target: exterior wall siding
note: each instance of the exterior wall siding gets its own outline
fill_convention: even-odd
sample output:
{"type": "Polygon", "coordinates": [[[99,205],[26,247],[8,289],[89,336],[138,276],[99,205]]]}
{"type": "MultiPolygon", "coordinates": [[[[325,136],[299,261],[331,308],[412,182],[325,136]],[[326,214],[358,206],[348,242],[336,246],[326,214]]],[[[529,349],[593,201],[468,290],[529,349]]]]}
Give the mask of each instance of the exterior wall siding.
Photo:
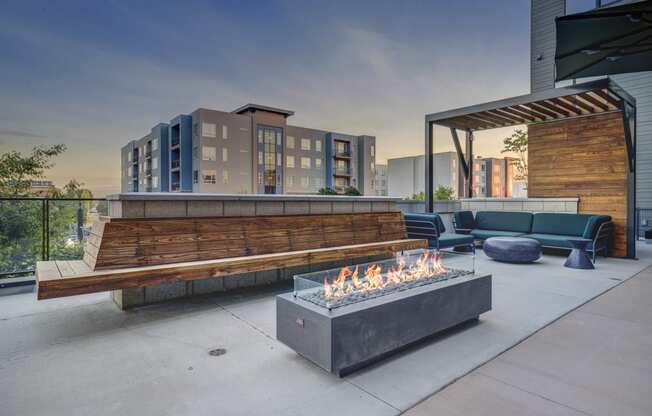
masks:
{"type": "MultiPolygon", "coordinates": [[[[637,100],[636,124],[637,153],[636,190],[636,204],[638,209],[652,209],[652,71],[614,75],[610,77],[637,100]]],[[[534,92],[555,87],[554,78],[555,27],[554,18],[565,14],[565,0],[532,0],[531,23],[531,91],[534,92]],[[542,60],[537,60],[537,55],[542,55],[542,60]]],[[[634,1],[609,2],[609,6],[617,6],[634,1]]],[[[577,12],[582,10],[572,10],[577,12]]]]}

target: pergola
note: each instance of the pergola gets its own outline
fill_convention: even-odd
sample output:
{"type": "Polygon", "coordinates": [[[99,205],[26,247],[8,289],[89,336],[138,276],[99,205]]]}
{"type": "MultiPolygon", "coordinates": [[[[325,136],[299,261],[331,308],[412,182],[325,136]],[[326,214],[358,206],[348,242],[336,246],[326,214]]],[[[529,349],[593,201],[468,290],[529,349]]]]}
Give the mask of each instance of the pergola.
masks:
{"type": "Polygon", "coordinates": [[[608,77],[594,81],[514,97],[437,113],[427,114],[425,118],[425,190],[426,212],[433,212],[434,203],[433,162],[433,147],[434,125],[449,127],[466,185],[462,197],[472,197],[473,176],[472,172],[474,132],[497,128],[524,125],[530,126],[548,123],[555,123],[592,116],[621,113],[624,130],[624,145],[626,149],[627,166],[628,210],[628,234],[632,234],[628,245],[633,245],[634,238],[635,182],[635,157],[636,153],[635,122],[636,100],[608,77]],[[463,150],[458,132],[464,132],[465,150],[463,150]]]}

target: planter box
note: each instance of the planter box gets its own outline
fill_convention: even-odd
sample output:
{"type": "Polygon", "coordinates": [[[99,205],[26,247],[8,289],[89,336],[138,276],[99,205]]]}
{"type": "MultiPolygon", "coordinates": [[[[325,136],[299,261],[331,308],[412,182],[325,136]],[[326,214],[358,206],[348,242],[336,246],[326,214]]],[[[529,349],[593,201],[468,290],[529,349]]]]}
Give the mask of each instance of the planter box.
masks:
{"type": "Polygon", "coordinates": [[[418,287],[329,310],[296,297],[292,293],[277,295],[277,339],[320,367],[341,377],[432,335],[470,320],[477,319],[481,314],[492,309],[491,275],[456,278],[418,287]]]}

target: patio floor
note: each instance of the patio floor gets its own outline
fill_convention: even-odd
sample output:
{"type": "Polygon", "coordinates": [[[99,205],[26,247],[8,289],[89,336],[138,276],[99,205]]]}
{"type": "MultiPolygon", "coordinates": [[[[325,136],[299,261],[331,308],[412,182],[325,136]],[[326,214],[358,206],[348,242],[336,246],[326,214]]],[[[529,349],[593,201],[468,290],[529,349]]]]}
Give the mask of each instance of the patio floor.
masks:
{"type": "MultiPolygon", "coordinates": [[[[493,273],[494,309],[483,315],[479,323],[451,332],[343,379],[329,375],[275,340],[275,313],[274,296],[280,289],[199,298],[153,305],[124,313],[115,308],[106,293],[36,302],[32,293],[0,297],[0,414],[31,414],[72,415],[133,414],[146,415],[209,414],[242,415],[246,414],[317,415],[397,414],[410,408],[442,388],[505,351],[556,319],[636,274],[652,263],[652,246],[640,245],[638,261],[599,258],[596,271],[571,270],[563,267],[564,256],[546,256],[536,265],[511,265],[492,262],[479,252],[476,266],[479,271],[493,273]],[[207,352],[218,347],[228,349],[225,355],[214,357],[207,352]]],[[[550,372],[563,371],[562,363],[550,362],[550,372]]],[[[613,385],[615,391],[628,388],[615,377],[613,385]]],[[[454,390],[459,382],[420,405],[454,390]]],[[[596,321],[592,324],[607,328],[613,323],[596,321]]],[[[574,335],[573,331],[561,332],[556,336],[565,337],[574,335]]],[[[530,340],[507,353],[516,352],[530,340]]],[[[502,358],[488,364],[498,366],[502,358]]]]}

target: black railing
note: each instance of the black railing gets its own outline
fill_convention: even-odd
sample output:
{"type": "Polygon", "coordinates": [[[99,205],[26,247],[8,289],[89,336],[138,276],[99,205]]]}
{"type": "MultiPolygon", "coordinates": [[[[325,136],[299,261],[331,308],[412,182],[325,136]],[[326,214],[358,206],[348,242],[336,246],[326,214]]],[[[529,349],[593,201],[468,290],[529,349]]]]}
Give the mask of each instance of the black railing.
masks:
{"type": "Polygon", "coordinates": [[[83,258],[83,243],[89,232],[91,223],[101,215],[107,215],[108,205],[106,199],[88,198],[32,198],[28,197],[10,198],[2,197],[0,201],[0,278],[32,274],[37,260],[74,260],[83,258]]]}

